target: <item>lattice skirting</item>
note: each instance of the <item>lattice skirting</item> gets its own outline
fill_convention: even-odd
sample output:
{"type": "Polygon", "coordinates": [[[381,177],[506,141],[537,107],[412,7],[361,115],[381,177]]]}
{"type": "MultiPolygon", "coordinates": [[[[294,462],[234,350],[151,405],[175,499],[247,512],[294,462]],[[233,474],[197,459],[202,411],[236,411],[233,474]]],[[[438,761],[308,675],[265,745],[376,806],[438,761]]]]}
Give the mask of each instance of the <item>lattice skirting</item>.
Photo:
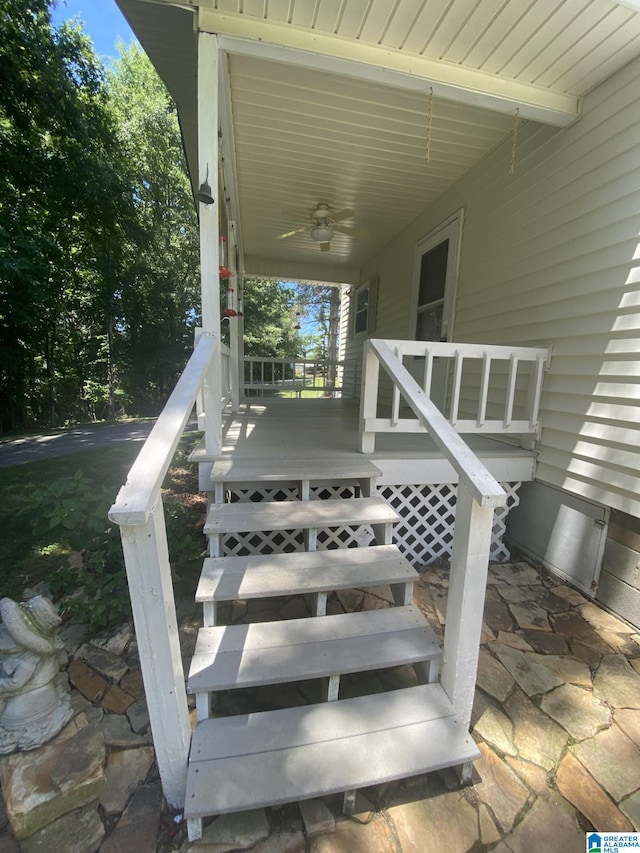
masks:
{"type": "MultiPolygon", "coordinates": [[[[455,519],[456,485],[403,485],[381,487],[378,492],[402,516],[394,529],[394,541],[405,556],[414,564],[429,564],[440,557],[450,557],[455,519]]],[[[289,552],[303,549],[303,536],[300,530],[287,530],[227,535],[223,539],[223,555],[236,555],[289,552]]],[[[507,505],[495,510],[490,553],[490,558],[495,561],[508,560],[511,556],[503,542],[508,512],[519,504],[518,489],[521,483],[501,483],[507,494],[507,505]]],[[[360,527],[344,527],[318,531],[318,549],[367,546],[373,539],[373,530],[368,525],[360,527]]],[[[297,489],[284,487],[275,489],[251,489],[235,490],[229,497],[234,501],[297,500],[297,489]]],[[[355,486],[339,486],[311,488],[311,499],[349,498],[355,495],[355,486]]]]}

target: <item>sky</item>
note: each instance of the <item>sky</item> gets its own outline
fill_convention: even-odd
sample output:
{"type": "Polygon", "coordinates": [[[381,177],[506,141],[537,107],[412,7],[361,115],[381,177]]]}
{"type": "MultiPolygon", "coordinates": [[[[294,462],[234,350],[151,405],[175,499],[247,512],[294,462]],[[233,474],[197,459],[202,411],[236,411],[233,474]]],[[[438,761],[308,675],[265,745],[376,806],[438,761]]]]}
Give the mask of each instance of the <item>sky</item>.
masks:
{"type": "Polygon", "coordinates": [[[52,18],[55,25],[71,18],[79,18],[82,24],[84,32],[92,39],[95,51],[101,59],[106,60],[117,55],[115,44],[121,40],[128,46],[135,37],[117,6],[114,0],[58,0],[57,5],[52,10],[52,18]]]}

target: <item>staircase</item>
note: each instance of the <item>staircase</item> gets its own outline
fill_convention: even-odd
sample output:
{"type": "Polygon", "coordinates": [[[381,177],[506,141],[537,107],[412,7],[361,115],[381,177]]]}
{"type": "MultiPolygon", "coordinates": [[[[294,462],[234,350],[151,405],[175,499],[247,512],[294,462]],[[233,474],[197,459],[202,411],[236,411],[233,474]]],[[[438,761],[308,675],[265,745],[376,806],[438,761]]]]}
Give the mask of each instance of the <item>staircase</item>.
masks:
{"type": "Polygon", "coordinates": [[[205,525],[210,547],[196,594],[205,615],[188,677],[188,690],[196,696],[197,721],[190,750],[185,811],[191,840],[202,837],[202,817],[284,803],[339,792],[353,793],[358,788],[445,767],[466,764],[479,755],[466,726],[458,720],[451,703],[438,681],[441,653],[439,642],[419,610],[411,605],[415,572],[391,541],[396,512],[374,492],[379,471],[365,457],[345,460],[276,460],[259,464],[254,460],[218,460],[213,466],[211,477],[212,500],[205,525]],[[218,691],[302,681],[320,678],[325,701],[318,704],[226,717],[212,717],[212,697],[218,691]],[[307,595],[313,616],[282,621],[229,625],[219,624],[221,602],[299,595],[307,595]],[[340,676],[409,664],[415,668],[418,686],[350,698],[340,698],[340,676]],[[300,529],[305,550],[290,553],[224,556],[224,537],[231,534],[300,529]],[[389,586],[395,606],[386,609],[327,615],[327,596],[334,590],[389,586]],[[372,525],[376,545],[317,551],[319,533],[325,529],[372,525]],[[249,486],[264,488],[296,485],[298,500],[224,503],[225,493],[249,486]],[[354,498],[312,499],[313,488],[326,483],[354,485],[354,498]]]}

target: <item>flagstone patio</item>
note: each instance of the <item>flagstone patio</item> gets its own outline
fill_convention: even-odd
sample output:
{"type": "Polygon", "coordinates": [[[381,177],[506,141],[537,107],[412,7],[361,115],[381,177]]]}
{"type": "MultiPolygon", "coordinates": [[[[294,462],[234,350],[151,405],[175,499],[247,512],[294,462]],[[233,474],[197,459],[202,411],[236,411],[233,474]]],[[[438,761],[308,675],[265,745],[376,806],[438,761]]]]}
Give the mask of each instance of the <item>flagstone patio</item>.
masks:
{"type": "MultiPolygon", "coordinates": [[[[470,787],[461,788],[452,770],[359,791],[354,817],[343,816],[339,797],[218,818],[206,826],[203,841],[190,845],[180,818],[161,805],[152,749],[145,734],[148,723],[135,646],[129,627],[102,642],[81,643],[73,626],[66,632],[75,719],[56,741],[21,758],[36,767],[40,786],[49,761],[53,797],[78,796],[78,806],[44,826],[38,812],[35,831],[17,842],[11,825],[25,835],[24,792],[12,789],[7,769],[14,757],[1,759],[0,774],[10,825],[0,809],[0,853],[60,849],[61,838],[66,853],[144,851],[208,853],[245,849],[260,853],[424,853],[427,849],[457,853],[528,853],[535,849],[583,853],[586,830],[633,832],[640,829],[640,633],[543,571],[521,562],[491,566],[472,726],[481,752],[470,787]],[[67,763],[79,789],[60,776],[67,763]],[[86,767],[64,745],[66,739],[81,755],[86,767]]],[[[281,687],[219,694],[215,710],[221,713],[241,713],[321,700],[320,685],[310,681],[281,687]]],[[[423,570],[413,598],[439,634],[445,621],[448,573],[445,565],[423,570]]],[[[308,615],[306,603],[301,597],[273,602],[236,602],[222,618],[251,622],[308,615]]],[[[416,682],[412,666],[344,678],[345,696],[406,686],[416,682]]],[[[389,591],[351,590],[332,595],[328,612],[391,606],[389,591]]],[[[181,641],[186,663],[194,647],[200,616],[186,603],[181,606],[181,641]]]]}

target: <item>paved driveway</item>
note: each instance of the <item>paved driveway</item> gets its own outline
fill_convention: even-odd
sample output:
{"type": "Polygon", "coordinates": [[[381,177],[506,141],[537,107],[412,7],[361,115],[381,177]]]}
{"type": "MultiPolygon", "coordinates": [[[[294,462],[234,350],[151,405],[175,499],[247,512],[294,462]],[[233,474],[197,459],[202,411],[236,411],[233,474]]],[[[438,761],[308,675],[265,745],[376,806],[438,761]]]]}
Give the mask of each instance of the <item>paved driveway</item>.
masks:
{"type": "MultiPolygon", "coordinates": [[[[153,420],[102,425],[91,425],[55,431],[50,434],[15,440],[0,444],[0,468],[62,455],[81,450],[111,446],[124,441],[142,442],[146,439],[154,424],[153,420]]],[[[187,425],[186,431],[196,429],[195,421],[187,425]]]]}

